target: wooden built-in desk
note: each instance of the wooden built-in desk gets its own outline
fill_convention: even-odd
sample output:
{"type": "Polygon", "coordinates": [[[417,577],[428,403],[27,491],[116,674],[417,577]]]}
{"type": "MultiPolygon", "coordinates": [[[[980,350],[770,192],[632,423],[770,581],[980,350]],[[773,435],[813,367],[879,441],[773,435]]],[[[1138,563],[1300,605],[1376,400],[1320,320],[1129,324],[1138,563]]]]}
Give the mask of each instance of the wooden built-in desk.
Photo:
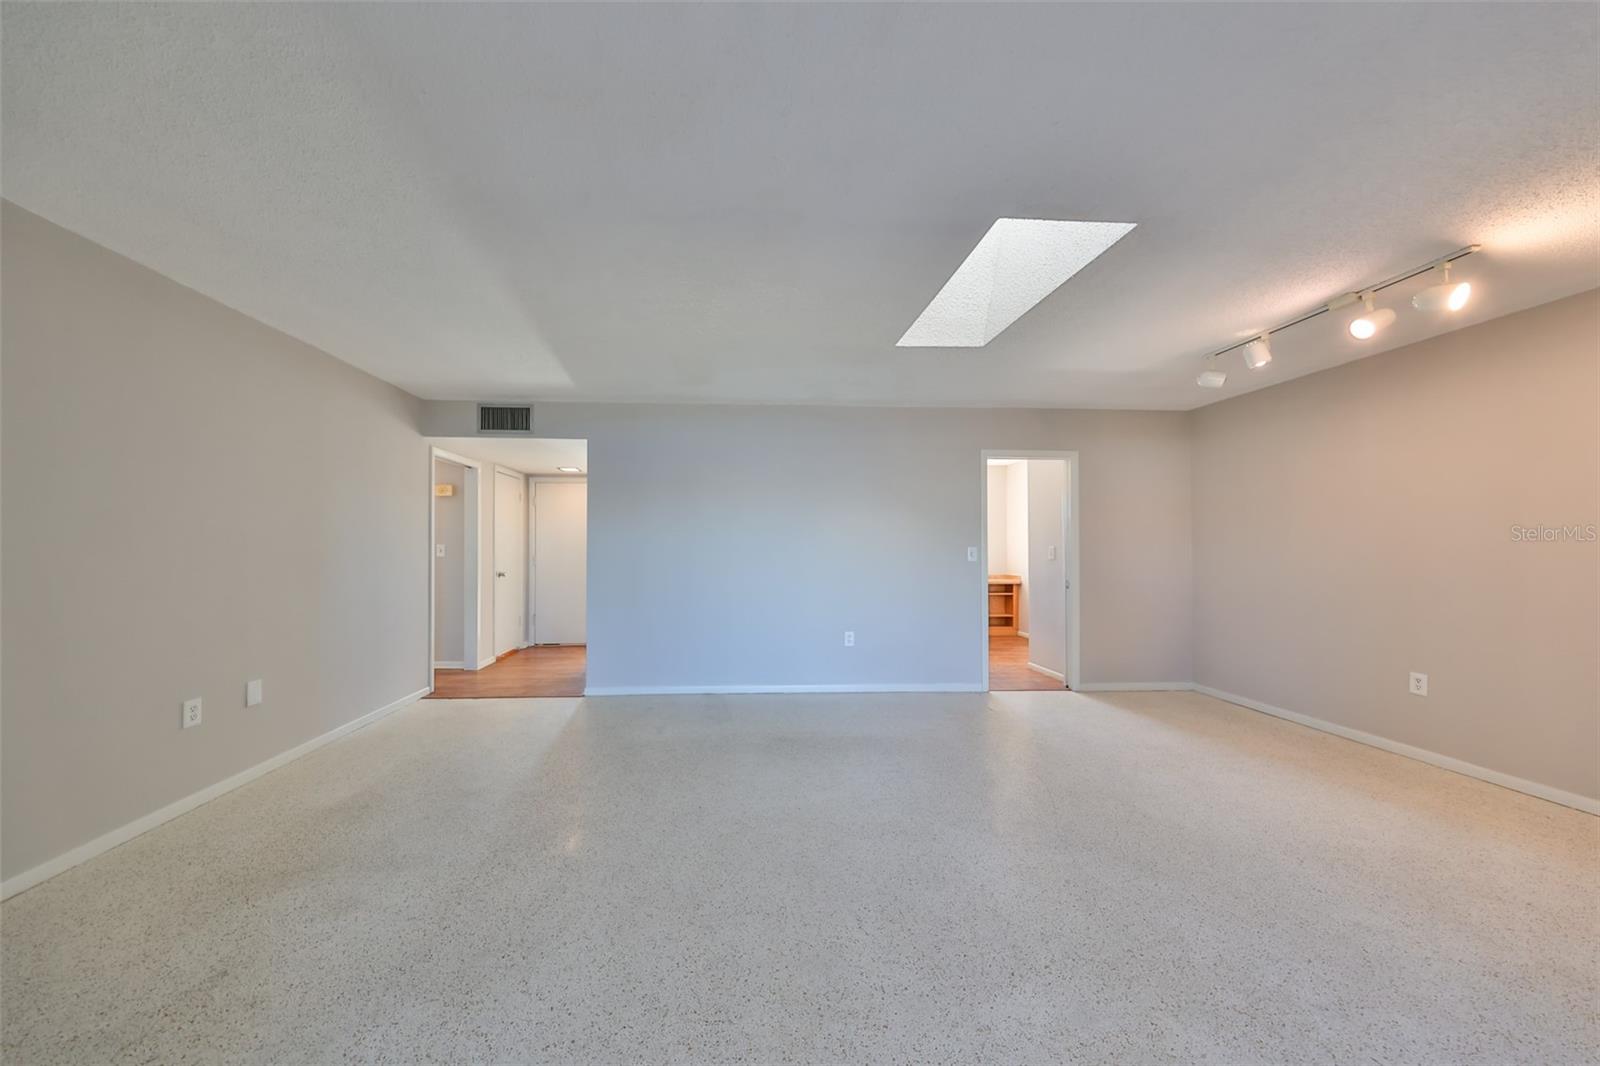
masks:
{"type": "Polygon", "coordinates": [[[1018,631],[1018,601],[1021,579],[1019,575],[1003,574],[991,574],[988,579],[988,626],[990,635],[1016,635],[1018,631]]]}

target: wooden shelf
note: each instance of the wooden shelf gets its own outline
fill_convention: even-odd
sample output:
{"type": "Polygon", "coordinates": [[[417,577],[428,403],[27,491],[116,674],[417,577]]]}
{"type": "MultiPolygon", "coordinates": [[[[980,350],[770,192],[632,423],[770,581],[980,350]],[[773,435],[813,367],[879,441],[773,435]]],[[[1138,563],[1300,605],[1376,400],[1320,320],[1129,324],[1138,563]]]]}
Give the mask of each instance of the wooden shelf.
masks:
{"type": "Polygon", "coordinates": [[[991,635],[1014,635],[1018,632],[1017,617],[1017,605],[1021,581],[1020,575],[993,574],[988,577],[988,603],[989,631],[991,635]]]}

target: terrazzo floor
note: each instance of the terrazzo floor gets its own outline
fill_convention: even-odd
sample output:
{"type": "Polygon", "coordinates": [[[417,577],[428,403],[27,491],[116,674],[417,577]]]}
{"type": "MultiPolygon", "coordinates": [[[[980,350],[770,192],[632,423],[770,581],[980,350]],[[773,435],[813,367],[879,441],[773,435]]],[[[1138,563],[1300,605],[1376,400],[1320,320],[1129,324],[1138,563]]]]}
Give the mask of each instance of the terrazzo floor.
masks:
{"type": "Polygon", "coordinates": [[[984,695],[736,696],[417,703],[0,906],[0,1031],[6,1063],[839,1061],[1592,1063],[1600,1046],[1600,819],[1195,695],[1020,692],[984,695]]]}

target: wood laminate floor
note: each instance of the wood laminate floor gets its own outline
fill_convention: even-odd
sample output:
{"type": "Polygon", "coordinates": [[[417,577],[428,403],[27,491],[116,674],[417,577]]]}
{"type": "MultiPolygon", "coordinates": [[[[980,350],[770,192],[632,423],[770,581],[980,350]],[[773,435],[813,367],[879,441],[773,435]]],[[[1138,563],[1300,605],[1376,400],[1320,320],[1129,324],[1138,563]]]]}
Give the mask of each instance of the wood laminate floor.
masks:
{"type": "Polygon", "coordinates": [[[1029,667],[1029,641],[1026,637],[991,635],[989,645],[990,667],[990,691],[1040,690],[1061,690],[1065,688],[1063,682],[1029,667]]]}
{"type": "Polygon", "coordinates": [[[581,696],[584,692],[586,672],[586,647],[581,645],[531,647],[509,653],[482,670],[438,669],[434,670],[434,689],[428,698],[512,698],[581,696]]]}

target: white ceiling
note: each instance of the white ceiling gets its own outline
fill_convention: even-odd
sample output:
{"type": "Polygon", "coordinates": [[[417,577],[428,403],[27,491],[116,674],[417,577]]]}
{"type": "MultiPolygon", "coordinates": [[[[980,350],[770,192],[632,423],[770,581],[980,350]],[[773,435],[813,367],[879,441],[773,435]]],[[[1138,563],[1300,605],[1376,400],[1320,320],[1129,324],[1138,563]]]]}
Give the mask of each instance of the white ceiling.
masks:
{"type": "Polygon", "coordinates": [[[538,5],[6,5],[3,40],[3,193],[16,202],[423,397],[441,399],[604,399],[1187,408],[1600,284],[1600,24],[1592,5],[538,5]],[[998,217],[1137,222],[1137,228],[984,348],[896,349],[896,341],[998,217]],[[1471,241],[1486,248],[1469,262],[1477,297],[1458,319],[1407,313],[1373,345],[1357,345],[1328,317],[1275,338],[1272,368],[1248,377],[1236,362],[1222,391],[1194,387],[1203,353],[1471,241]]]}
{"type": "Polygon", "coordinates": [[[583,474],[587,474],[587,441],[582,439],[475,437],[443,437],[429,438],[430,443],[450,453],[466,458],[499,465],[530,475],[562,476],[558,468],[564,466],[576,466],[583,474]]]}

